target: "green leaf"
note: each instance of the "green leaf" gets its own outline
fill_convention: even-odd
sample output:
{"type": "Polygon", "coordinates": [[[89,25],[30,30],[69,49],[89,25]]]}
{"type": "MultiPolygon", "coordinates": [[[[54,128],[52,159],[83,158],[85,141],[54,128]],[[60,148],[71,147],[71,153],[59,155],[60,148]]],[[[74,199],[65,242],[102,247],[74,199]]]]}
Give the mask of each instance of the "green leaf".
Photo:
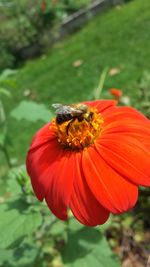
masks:
{"type": "Polygon", "coordinates": [[[72,218],[69,218],[69,223],[68,221],[69,227],[70,230],[71,228],[71,232],[77,232],[83,228],[83,225],[78,222],[74,217],[70,217],[72,218]]]}
{"type": "Polygon", "coordinates": [[[7,69],[5,69],[0,76],[0,81],[3,81],[7,79],[8,77],[13,75],[17,73],[17,70],[7,69]]]}
{"type": "Polygon", "coordinates": [[[52,225],[50,229],[50,233],[54,236],[59,236],[63,233],[65,232],[66,224],[62,221],[59,220],[55,221],[53,225],[52,225]]]}
{"type": "MultiPolygon", "coordinates": [[[[4,107],[2,102],[0,100],[0,126],[1,128],[3,124],[4,125],[6,119],[4,107]]],[[[1,129],[0,131],[1,133],[1,129]]]]}
{"type": "Polygon", "coordinates": [[[4,88],[0,88],[0,94],[2,94],[8,97],[12,97],[11,96],[10,92],[6,89],[4,88]]]}
{"type": "Polygon", "coordinates": [[[42,219],[40,215],[32,210],[25,202],[20,199],[11,199],[11,201],[9,201],[0,205],[0,219],[1,217],[0,224],[0,231],[1,235],[0,242],[0,248],[6,248],[25,236],[31,234],[40,226],[42,219]]]}
{"type": "Polygon", "coordinates": [[[33,266],[33,264],[38,253],[38,249],[28,242],[24,242],[18,247],[16,246],[15,248],[11,249],[0,249],[0,266],[22,267],[29,266],[33,266]]]}
{"type": "Polygon", "coordinates": [[[12,250],[0,249],[0,264],[1,264],[9,260],[9,262],[12,261],[13,257],[12,259],[12,253],[13,255],[12,250]]]}
{"type": "Polygon", "coordinates": [[[63,251],[62,252],[62,258],[65,265],[65,266],[70,267],[92,267],[90,266],[99,267],[116,267],[120,266],[119,262],[117,258],[112,252],[109,247],[105,237],[101,235],[99,231],[93,228],[81,227],[83,228],[77,231],[69,231],[68,236],[68,241],[63,251]]]}
{"type": "Polygon", "coordinates": [[[0,146],[3,146],[5,142],[5,134],[4,133],[0,133],[0,146]]]}
{"type": "Polygon", "coordinates": [[[37,120],[41,120],[45,122],[49,122],[52,117],[52,113],[46,108],[44,104],[38,104],[32,101],[21,101],[21,103],[11,112],[11,116],[17,120],[21,120],[24,119],[31,122],[36,122],[37,120]]]}
{"type": "Polygon", "coordinates": [[[2,122],[1,118],[2,119],[0,115],[0,146],[3,147],[8,147],[6,146],[10,145],[10,140],[9,140],[7,128],[5,122],[2,122]]]}
{"type": "Polygon", "coordinates": [[[17,180],[17,177],[20,170],[21,172],[21,168],[17,167],[15,168],[11,168],[8,173],[7,188],[7,190],[11,197],[13,196],[14,197],[20,194],[22,194],[21,186],[19,184],[17,180]]]}
{"type": "Polygon", "coordinates": [[[66,236],[66,233],[65,233],[68,229],[69,226],[69,230],[70,228],[72,232],[74,231],[81,230],[79,229],[83,228],[82,224],[79,224],[77,220],[73,217],[70,217],[69,220],[69,225],[68,225],[68,221],[63,222],[65,221],[57,220],[57,218],[51,226],[50,229],[50,233],[54,236],[58,236],[62,235],[61,236],[65,234],[66,236]]]}
{"type": "Polygon", "coordinates": [[[31,193],[32,192],[31,183],[28,175],[27,174],[26,170],[25,165],[20,165],[20,166],[12,168],[9,170],[8,175],[7,188],[8,191],[11,196],[15,196],[21,194],[22,194],[23,191],[27,193],[31,193]],[[23,187],[25,189],[22,191],[23,187]]]}

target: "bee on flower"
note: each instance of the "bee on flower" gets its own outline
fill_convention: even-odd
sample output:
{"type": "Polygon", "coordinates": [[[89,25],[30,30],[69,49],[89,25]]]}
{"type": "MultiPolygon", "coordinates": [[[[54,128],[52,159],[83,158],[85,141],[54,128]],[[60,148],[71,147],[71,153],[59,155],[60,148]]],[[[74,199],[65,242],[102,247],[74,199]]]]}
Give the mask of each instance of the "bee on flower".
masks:
{"type": "Polygon", "coordinates": [[[110,213],[119,214],[133,208],[137,201],[138,197],[138,186],[150,186],[150,170],[149,166],[150,160],[150,122],[146,117],[136,110],[130,107],[118,107],[115,100],[98,100],[70,105],[54,104],[56,116],[51,122],[47,124],[36,133],[33,139],[28,152],[26,164],[28,173],[31,178],[33,189],[37,197],[40,201],[45,200],[50,210],[61,220],[67,220],[68,216],[68,209],[70,209],[78,221],[83,224],[89,226],[94,226],[102,224],[106,222],[110,213]]]}

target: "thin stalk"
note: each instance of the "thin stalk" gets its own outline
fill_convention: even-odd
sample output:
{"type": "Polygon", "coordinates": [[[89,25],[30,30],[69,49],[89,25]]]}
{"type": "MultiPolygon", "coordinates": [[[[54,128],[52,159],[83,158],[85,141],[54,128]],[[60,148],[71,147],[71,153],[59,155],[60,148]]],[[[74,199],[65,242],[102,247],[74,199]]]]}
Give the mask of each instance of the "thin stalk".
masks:
{"type": "Polygon", "coordinates": [[[12,166],[11,162],[8,151],[6,147],[7,146],[2,146],[1,148],[5,156],[5,158],[7,162],[9,168],[13,167],[12,166]]]}
{"type": "Polygon", "coordinates": [[[99,99],[101,94],[102,90],[103,89],[107,74],[108,70],[108,67],[106,67],[102,72],[100,76],[99,83],[98,82],[98,86],[94,91],[94,95],[93,93],[94,97],[94,100],[99,99]]]}

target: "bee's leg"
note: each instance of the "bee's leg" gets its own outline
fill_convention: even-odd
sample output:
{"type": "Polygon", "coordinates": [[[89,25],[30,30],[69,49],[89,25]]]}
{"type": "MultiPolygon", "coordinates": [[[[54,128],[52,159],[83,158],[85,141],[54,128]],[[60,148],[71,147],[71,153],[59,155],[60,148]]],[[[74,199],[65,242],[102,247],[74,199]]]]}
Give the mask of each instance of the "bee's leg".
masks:
{"type": "Polygon", "coordinates": [[[84,118],[82,114],[76,118],[79,120],[77,121],[82,122],[84,118]]]}
{"type": "Polygon", "coordinates": [[[87,118],[84,119],[89,123],[92,128],[93,126],[91,122],[93,118],[93,114],[94,116],[93,112],[90,112],[90,113],[87,118]]]}
{"type": "Polygon", "coordinates": [[[88,120],[91,121],[93,119],[94,115],[93,111],[92,113],[91,111],[88,117],[88,120]]]}
{"type": "Polygon", "coordinates": [[[72,118],[70,122],[68,124],[66,128],[67,136],[68,134],[69,128],[76,118],[75,116],[74,118],[72,118]]]}

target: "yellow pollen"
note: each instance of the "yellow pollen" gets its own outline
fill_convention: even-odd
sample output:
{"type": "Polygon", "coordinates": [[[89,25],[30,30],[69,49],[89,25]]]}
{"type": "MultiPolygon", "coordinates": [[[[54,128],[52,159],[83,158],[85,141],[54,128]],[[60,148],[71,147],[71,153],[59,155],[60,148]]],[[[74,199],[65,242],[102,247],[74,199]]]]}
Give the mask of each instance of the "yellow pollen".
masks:
{"type": "Polygon", "coordinates": [[[101,133],[102,129],[103,119],[101,115],[97,110],[98,109],[88,108],[87,112],[80,115],[80,119],[77,115],[68,120],[64,120],[60,123],[58,123],[56,117],[52,122],[51,126],[50,126],[55,133],[61,146],[62,146],[67,149],[67,148],[73,150],[79,150],[84,149],[84,148],[89,146],[94,143],[101,133]]]}

